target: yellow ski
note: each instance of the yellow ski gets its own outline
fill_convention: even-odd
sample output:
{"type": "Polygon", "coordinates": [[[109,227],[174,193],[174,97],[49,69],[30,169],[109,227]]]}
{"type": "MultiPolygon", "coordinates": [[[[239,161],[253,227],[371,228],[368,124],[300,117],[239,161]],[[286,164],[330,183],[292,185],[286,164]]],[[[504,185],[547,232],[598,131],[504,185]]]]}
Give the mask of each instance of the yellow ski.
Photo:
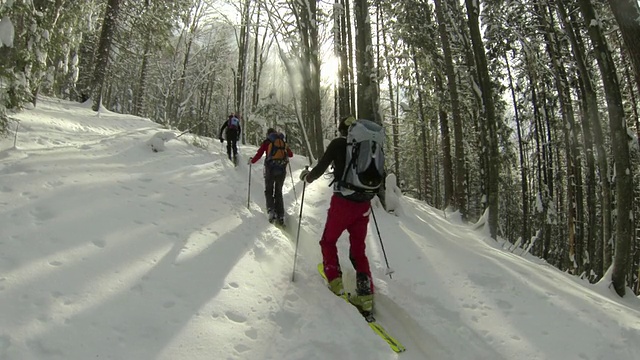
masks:
{"type": "MultiPolygon", "coordinates": [[[[367,322],[369,326],[373,331],[377,335],[387,342],[387,343],[394,352],[399,353],[404,352],[406,349],[399,341],[392,336],[378,323],[371,313],[366,313],[360,312],[363,316],[367,322]]],[[[319,263],[317,267],[318,271],[325,281],[325,283],[329,283],[324,272],[324,268],[322,263],[319,263]]],[[[346,292],[345,295],[341,296],[344,300],[350,304],[348,295],[346,292]]]]}

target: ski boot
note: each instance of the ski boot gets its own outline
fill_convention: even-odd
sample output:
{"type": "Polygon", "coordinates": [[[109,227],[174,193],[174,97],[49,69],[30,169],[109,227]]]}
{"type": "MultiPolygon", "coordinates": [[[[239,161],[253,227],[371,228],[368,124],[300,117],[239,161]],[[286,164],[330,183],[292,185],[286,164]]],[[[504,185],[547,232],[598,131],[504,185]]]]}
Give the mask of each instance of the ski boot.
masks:
{"type": "Polygon", "coordinates": [[[350,296],[349,301],[355,306],[356,306],[363,315],[369,315],[373,313],[374,303],[374,297],[372,289],[371,281],[368,275],[363,273],[357,273],[356,278],[356,296],[350,296]]]}
{"type": "Polygon", "coordinates": [[[268,212],[268,219],[269,223],[274,223],[277,217],[275,210],[271,209],[269,209],[268,212]]]}
{"type": "Polygon", "coordinates": [[[372,314],[374,306],[374,294],[369,294],[367,295],[361,295],[349,296],[349,300],[353,305],[357,307],[360,312],[364,314],[372,314]]]}
{"type": "Polygon", "coordinates": [[[342,279],[341,277],[337,277],[330,282],[328,284],[330,290],[336,295],[342,297],[346,296],[345,295],[342,279]]]}

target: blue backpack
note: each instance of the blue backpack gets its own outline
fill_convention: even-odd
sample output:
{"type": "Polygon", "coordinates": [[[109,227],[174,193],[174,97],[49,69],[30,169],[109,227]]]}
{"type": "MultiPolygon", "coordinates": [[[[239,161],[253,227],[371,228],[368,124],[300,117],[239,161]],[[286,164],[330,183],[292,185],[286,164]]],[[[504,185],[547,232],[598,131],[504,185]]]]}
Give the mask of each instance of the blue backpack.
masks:
{"type": "Polygon", "coordinates": [[[227,128],[230,129],[234,130],[238,130],[240,121],[239,120],[236,116],[229,118],[227,125],[227,128]]]}

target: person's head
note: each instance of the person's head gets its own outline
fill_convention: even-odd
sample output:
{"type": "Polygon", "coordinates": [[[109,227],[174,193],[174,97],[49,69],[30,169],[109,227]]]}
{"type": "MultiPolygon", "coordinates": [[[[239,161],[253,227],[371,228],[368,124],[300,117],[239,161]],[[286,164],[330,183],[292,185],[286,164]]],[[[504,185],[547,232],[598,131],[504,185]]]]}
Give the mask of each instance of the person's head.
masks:
{"type": "Polygon", "coordinates": [[[357,120],[352,115],[348,115],[350,116],[343,117],[340,122],[338,128],[338,130],[341,136],[346,136],[350,125],[351,125],[357,120]]]}
{"type": "Polygon", "coordinates": [[[268,128],[267,131],[267,136],[273,133],[276,133],[276,130],[273,128],[268,128]]]}

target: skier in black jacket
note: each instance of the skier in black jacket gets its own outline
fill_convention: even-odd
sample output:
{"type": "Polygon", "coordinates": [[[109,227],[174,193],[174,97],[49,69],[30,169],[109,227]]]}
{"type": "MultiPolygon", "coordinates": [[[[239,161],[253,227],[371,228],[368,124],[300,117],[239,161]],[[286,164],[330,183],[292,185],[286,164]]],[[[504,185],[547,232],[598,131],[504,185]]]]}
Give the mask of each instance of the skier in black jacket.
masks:
{"type": "Polygon", "coordinates": [[[234,164],[237,164],[237,157],[238,151],[237,146],[237,142],[239,139],[241,131],[240,121],[233,113],[229,115],[227,122],[226,120],[220,129],[219,136],[220,143],[224,143],[223,132],[226,128],[227,152],[228,158],[234,162],[234,164]]]}
{"type": "Polygon", "coordinates": [[[349,299],[352,303],[364,311],[371,312],[373,308],[373,301],[374,287],[366,251],[365,242],[371,210],[370,200],[359,201],[356,196],[345,195],[345,191],[339,187],[339,181],[345,169],[347,143],[346,136],[350,125],[355,120],[352,116],[342,120],[338,129],[341,136],[331,141],[322,157],[311,171],[304,169],[300,175],[300,180],[310,183],[322,176],[326,169],[333,163],[334,169],[333,193],[328,211],[324,230],[320,243],[323,258],[324,272],[328,280],[330,289],[337,295],[342,296],[344,292],[342,277],[342,273],[338,259],[337,242],[340,236],[346,229],[349,233],[350,250],[349,256],[356,271],[356,296],[349,299]]]}

